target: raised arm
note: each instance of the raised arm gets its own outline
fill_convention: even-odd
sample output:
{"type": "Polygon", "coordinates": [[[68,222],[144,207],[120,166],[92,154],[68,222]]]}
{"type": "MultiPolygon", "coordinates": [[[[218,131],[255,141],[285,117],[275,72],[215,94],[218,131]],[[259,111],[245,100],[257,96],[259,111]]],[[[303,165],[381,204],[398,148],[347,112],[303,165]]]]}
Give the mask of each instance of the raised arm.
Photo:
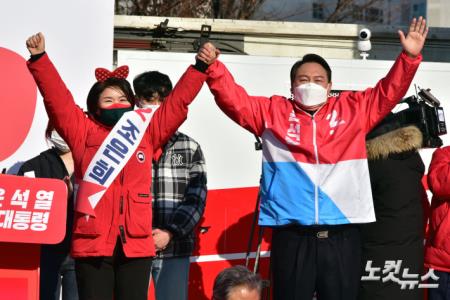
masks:
{"type": "Polygon", "coordinates": [[[76,105],[72,95],[65,85],[54,66],[45,52],[45,41],[43,33],[39,33],[27,39],[26,44],[31,56],[28,62],[28,67],[35,80],[37,85],[44,100],[44,104],[49,118],[55,126],[55,128],[65,141],[69,144],[72,149],[75,142],[80,139],[75,137],[85,133],[86,117],[81,108],[76,105]]]}
{"type": "Polygon", "coordinates": [[[164,146],[168,140],[185,120],[187,118],[188,106],[195,98],[199,92],[206,78],[206,74],[202,72],[196,64],[196,67],[190,66],[180,79],[172,91],[162,103],[160,107],[156,112],[150,123],[148,130],[150,134],[153,145],[153,149],[156,151],[164,146]]]}
{"type": "Polygon", "coordinates": [[[245,128],[256,135],[261,136],[264,130],[267,119],[269,115],[268,113],[270,104],[270,99],[266,97],[251,96],[246,92],[244,88],[237,84],[232,76],[224,64],[217,60],[219,52],[210,42],[201,47],[197,56],[198,59],[210,65],[206,72],[208,75],[207,83],[215,98],[216,103],[225,114],[241,126],[245,128]]]}
{"type": "Polygon", "coordinates": [[[397,59],[388,74],[376,84],[375,88],[370,88],[362,92],[356,92],[354,96],[361,108],[363,121],[367,132],[369,132],[380,120],[386,116],[405,95],[412,81],[422,59],[421,52],[423,48],[428,31],[425,20],[421,16],[418,20],[413,19],[410,25],[408,33],[406,37],[402,31],[398,31],[403,51],[397,59]]]}

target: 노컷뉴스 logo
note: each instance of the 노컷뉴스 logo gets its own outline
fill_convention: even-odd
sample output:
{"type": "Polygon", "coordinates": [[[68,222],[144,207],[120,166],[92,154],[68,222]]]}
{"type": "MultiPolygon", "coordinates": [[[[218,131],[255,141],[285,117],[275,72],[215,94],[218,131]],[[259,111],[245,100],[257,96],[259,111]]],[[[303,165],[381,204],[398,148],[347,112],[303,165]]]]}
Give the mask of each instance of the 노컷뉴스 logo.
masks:
{"type": "Polygon", "coordinates": [[[427,273],[423,275],[413,273],[409,273],[410,268],[406,267],[402,268],[402,260],[386,260],[383,269],[380,267],[373,266],[373,261],[368,260],[366,264],[364,275],[361,277],[361,281],[381,281],[384,283],[390,281],[394,282],[400,285],[401,290],[407,289],[407,288],[411,290],[415,288],[438,288],[438,281],[439,277],[435,275],[433,269],[429,269],[427,273]],[[433,283],[428,282],[431,277],[433,283]]]}

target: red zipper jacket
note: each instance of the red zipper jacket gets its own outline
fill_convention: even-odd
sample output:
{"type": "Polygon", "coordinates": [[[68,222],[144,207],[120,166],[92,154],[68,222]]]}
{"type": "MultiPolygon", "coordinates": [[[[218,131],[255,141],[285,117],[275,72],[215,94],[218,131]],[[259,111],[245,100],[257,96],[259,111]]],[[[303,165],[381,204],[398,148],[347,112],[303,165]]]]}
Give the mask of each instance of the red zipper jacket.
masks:
{"type": "Polygon", "coordinates": [[[450,183],[450,145],[436,150],[433,155],[428,174],[428,184],[430,189],[433,193],[433,196],[430,210],[431,212],[428,236],[425,249],[425,267],[432,268],[441,271],[450,272],[450,183]]]}
{"type": "MultiPolygon", "coordinates": [[[[187,107],[197,95],[207,76],[191,66],[187,70],[171,93],[155,113],[138,148],[103,196],[95,209],[96,217],[85,218],[84,214],[75,212],[71,253],[73,257],[112,256],[114,248],[119,237],[122,243],[124,252],[127,257],[146,257],[155,255],[153,239],[151,234],[152,224],[151,196],[150,192],[151,180],[151,164],[154,151],[164,145],[186,118],[188,111],[187,107]]],[[[50,119],[57,130],[71,148],[75,165],[75,177],[81,180],[91,160],[103,141],[110,132],[111,128],[101,124],[85,114],[81,108],[76,105],[71,94],[60,77],[57,71],[46,54],[36,60],[27,62],[29,69],[34,78],[43,97],[46,110],[50,119]]]]}
{"type": "Polygon", "coordinates": [[[223,64],[217,60],[207,70],[208,77],[207,83],[215,97],[215,101],[224,113],[241,126],[263,139],[262,162],[261,201],[259,219],[259,224],[265,226],[282,226],[290,224],[313,225],[331,225],[374,222],[375,218],[366,152],[365,139],[367,133],[394,108],[406,93],[423,57],[411,58],[403,51],[397,59],[386,76],[372,88],[355,92],[342,92],[339,97],[329,97],[326,103],[312,116],[284,97],[275,95],[271,97],[251,96],[237,83],[223,64]]]}

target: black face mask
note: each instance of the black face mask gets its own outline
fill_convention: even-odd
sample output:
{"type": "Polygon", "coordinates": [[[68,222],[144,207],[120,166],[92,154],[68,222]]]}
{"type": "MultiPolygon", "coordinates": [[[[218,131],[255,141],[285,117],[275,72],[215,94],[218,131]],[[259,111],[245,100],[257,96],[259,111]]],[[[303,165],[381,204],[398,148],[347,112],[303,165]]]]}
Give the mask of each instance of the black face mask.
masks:
{"type": "Polygon", "coordinates": [[[120,119],[123,115],[125,113],[133,110],[133,106],[129,106],[131,107],[121,108],[99,108],[99,112],[97,116],[97,119],[103,124],[109,126],[114,126],[120,119]]]}

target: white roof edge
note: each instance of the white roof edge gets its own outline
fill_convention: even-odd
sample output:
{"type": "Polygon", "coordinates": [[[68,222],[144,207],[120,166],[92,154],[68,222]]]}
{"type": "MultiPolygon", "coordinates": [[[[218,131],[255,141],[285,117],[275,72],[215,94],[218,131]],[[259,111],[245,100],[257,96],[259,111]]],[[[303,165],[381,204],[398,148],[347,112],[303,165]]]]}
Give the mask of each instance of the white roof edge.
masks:
{"type": "Polygon", "coordinates": [[[214,32],[231,33],[256,34],[293,35],[306,35],[317,36],[318,34],[329,36],[343,36],[356,37],[359,31],[364,26],[353,24],[310,23],[308,22],[291,22],[269,21],[240,20],[230,19],[211,19],[165,17],[141,16],[115,15],[114,26],[120,28],[153,29],[166,19],[169,19],[168,27],[176,27],[188,30],[199,31],[202,25],[211,25],[214,32]]]}

